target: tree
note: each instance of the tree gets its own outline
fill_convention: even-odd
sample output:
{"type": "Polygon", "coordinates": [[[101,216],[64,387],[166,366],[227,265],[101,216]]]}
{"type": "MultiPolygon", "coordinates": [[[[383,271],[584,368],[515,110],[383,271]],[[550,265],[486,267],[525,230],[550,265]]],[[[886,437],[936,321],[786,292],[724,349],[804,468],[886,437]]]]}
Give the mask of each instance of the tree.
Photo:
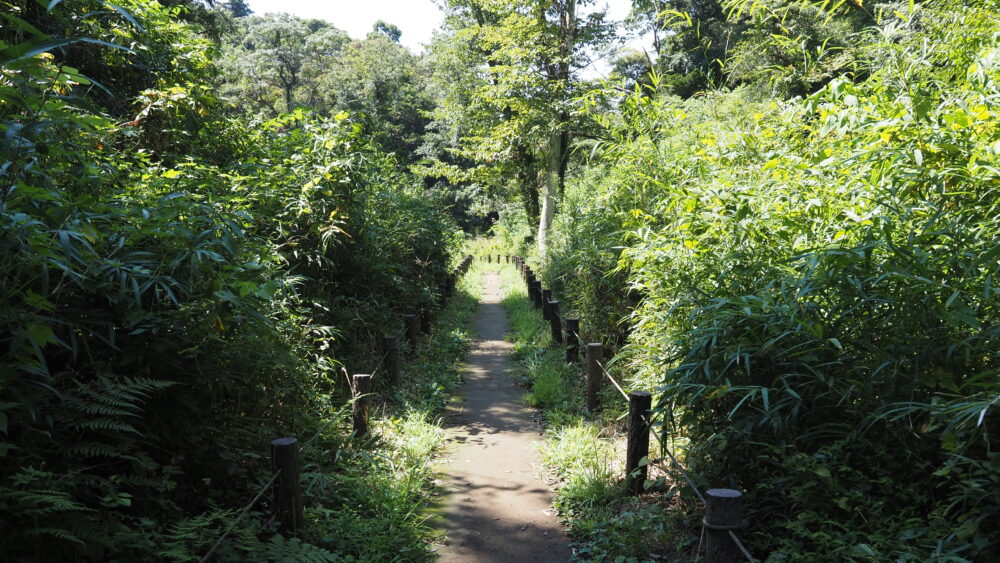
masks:
{"type": "Polygon", "coordinates": [[[324,97],[324,104],[329,108],[362,116],[368,130],[388,151],[395,152],[402,162],[409,162],[420,145],[428,119],[426,115],[432,109],[433,105],[425,90],[419,70],[421,60],[389,36],[381,33],[371,33],[364,41],[353,41],[343,46],[338,55],[316,82],[324,97]]]}
{"type": "Polygon", "coordinates": [[[390,39],[390,40],[398,43],[401,37],[402,33],[398,26],[386,22],[382,20],[378,20],[373,27],[373,33],[382,35],[390,39]]]}
{"type": "Polygon", "coordinates": [[[228,0],[225,5],[225,7],[231,14],[234,18],[242,18],[250,16],[253,14],[253,10],[249,6],[245,0],[228,0]]]}
{"type": "Polygon", "coordinates": [[[453,127],[458,152],[477,163],[475,177],[490,179],[498,184],[513,175],[529,216],[538,217],[538,247],[544,257],[557,200],[564,184],[570,146],[575,129],[571,111],[580,81],[576,72],[587,63],[584,50],[609,39],[610,29],[601,10],[582,15],[580,8],[593,3],[589,0],[521,0],[514,2],[494,2],[483,0],[441,0],[446,13],[446,33],[436,40],[449,44],[433,51],[447,53],[452,66],[447,72],[467,72],[468,76],[451,84],[439,85],[445,92],[441,108],[437,113],[437,127],[453,127]]]}
{"type": "Polygon", "coordinates": [[[327,73],[332,62],[349,39],[346,33],[320,20],[303,20],[287,14],[269,14],[262,17],[254,16],[240,20],[240,26],[225,46],[222,67],[222,92],[233,98],[239,99],[256,111],[264,110],[273,116],[282,111],[290,111],[298,105],[306,105],[322,110],[323,97],[317,87],[319,79],[327,73]]]}

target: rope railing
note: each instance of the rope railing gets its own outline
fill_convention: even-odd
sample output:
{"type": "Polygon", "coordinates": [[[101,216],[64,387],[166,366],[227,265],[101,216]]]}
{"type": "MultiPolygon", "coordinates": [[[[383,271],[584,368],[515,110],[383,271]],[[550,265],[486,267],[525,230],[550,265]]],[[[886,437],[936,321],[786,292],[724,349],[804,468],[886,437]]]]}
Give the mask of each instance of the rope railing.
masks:
{"type": "Polygon", "coordinates": [[[376,364],[375,368],[371,372],[370,374],[373,379],[378,372],[384,365],[386,359],[390,351],[384,351],[376,364]]]}
{"type": "MultiPolygon", "coordinates": [[[[559,310],[559,301],[555,299],[551,290],[545,289],[525,261],[517,255],[512,260],[520,269],[528,288],[528,297],[536,307],[541,309],[546,320],[552,323],[553,344],[563,344],[562,329],[572,334],[567,343],[566,362],[573,363],[579,361],[581,350],[586,349],[587,370],[586,409],[592,412],[599,407],[600,382],[606,377],[629,405],[629,421],[626,463],[626,489],[632,494],[639,494],[643,487],[647,465],[653,465],[665,473],[671,472],[662,459],[649,460],[649,434],[652,427],[651,394],[643,391],[627,392],[602,362],[602,347],[600,343],[587,343],[580,334],[579,319],[573,318],[572,327],[559,310]]],[[[660,449],[673,467],[680,472],[687,484],[705,508],[706,514],[703,524],[703,535],[707,532],[709,540],[707,551],[721,556],[725,560],[742,557],[751,562],[755,561],[734,531],[746,524],[739,519],[731,520],[732,513],[739,514],[740,508],[727,503],[737,502],[743,493],[730,489],[709,489],[706,494],[701,491],[690,474],[658,433],[654,433],[660,449]]]]}
{"type": "Polygon", "coordinates": [[[260,500],[264,493],[268,491],[280,475],[282,471],[278,469],[269,480],[246,506],[241,510],[236,519],[231,523],[220,537],[213,544],[210,549],[203,557],[200,561],[206,563],[222,543],[249,512],[252,507],[260,500]]]}
{"type": "Polygon", "coordinates": [[[728,530],[728,534],[729,536],[747,560],[750,563],[754,563],[755,560],[740,540],[733,530],[728,530]]]}
{"type": "MultiPolygon", "coordinates": [[[[279,494],[285,499],[299,495],[299,454],[314,443],[332,425],[341,419],[334,416],[300,447],[295,447],[298,441],[294,438],[281,438],[271,442],[272,468],[278,468],[247,505],[243,507],[221,535],[216,539],[200,561],[206,563],[267,492],[276,486],[281,476],[285,474],[288,478],[282,479],[275,490],[276,505],[281,504],[277,499],[279,494]]],[[[355,433],[362,435],[367,432],[367,411],[366,398],[369,394],[367,390],[371,379],[385,367],[387,358],[397,348],[391,348],[383,351],[369,375],[355,375],[355,382],[365,381],[364,389],[355,388],[353,382],[351,391],[355,401],[355,408],[360,402],[364,405],[361,411],[355,409],[354,418],[355,433]],[[364,430],[359,430],[359,423],[363,424],[364,430]]],[[[302,526],[302,510],[300,500],[297,509],[288,509],[288,513],[281,512],[282,507],[276,506],[275,518],[280,521],[279,531],[295,530],[302,526]]],[[[441,292],[441,306],[445,306],[447,296],[454,292],[455,279],[466,272],[473,258],[468,255],[440,286],[441,292]]],[[[415,346],[418,332],[414,325],[409,325],[411,333],[411,346],[415,346]]],[[[399,333],[388,338],[397,341],[409,332],[406,326],[399,333]]],[[[428,310],[423,308],[420,315],[425,315],[428,310]]],[[[398,373],[398,365],[390,371],[398,373]]],[[[425,319],[429,328],[429,316],[425,319]]],[[[410,323],[414,322],[411,314],[410,323]]],[[[429,329],[422,329],[426,334],[429,329]]]]}
{"type": "Polygon", "coordinates": [[[600,368],[604,374],[611,382],[615,387],[622,395],[628,403],[629,396],[622,387],[614,378],[606,368],[600,361],[595,362],[600,368]]]}
{"type": "MultiPolygon", "coordinates": [[[[706,499],[690,475],[680,463],[658,433],[653,433],[654,438],[656,439],[660,447],[661,452],[665,453],[670,459],[677,470],[679,470],[695,494],[704,505],[708,505],[706,499]]],[[[652,417],[644,415],[648,425],[652,428],[652,417]]],[[[661,465],[661,470],[665,470],[661,465]]]]}

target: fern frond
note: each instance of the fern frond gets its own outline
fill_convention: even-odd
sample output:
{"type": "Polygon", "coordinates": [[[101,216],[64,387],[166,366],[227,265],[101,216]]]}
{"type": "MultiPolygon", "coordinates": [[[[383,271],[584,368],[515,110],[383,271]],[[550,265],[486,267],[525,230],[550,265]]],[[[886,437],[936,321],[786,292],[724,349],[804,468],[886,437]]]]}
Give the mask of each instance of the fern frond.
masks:
{"type": "Polygon", "coordinates": [[[45,536],[62,540],[78,544],[82,546],[85,545],[85,542],[68,531],[63,529],[55,528],[33,528],[25,531],[25,535],[30,536],[45,536]]]}
{"type": "Polygon", "coordinates": [[[274,535],[266,545],[264,556],[269,561],[287,563],[334,563],[339,559],[332,553],[320,547],[304,542],[297,538],[287,539],[279,535],[274,535]]]}

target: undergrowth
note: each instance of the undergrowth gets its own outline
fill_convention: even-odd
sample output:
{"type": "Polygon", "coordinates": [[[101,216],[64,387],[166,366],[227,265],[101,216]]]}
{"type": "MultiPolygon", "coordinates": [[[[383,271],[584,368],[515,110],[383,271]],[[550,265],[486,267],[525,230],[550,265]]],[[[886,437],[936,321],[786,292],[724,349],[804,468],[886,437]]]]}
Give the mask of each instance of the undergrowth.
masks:
{"type": "MultiPolygon", "coordinates": [[[[411,354],[401,357],[400,385],[379,394],[372,411],[372,436],[364,437],[351,436],[349,404],[335,412],[314,444],[303,450],[303,492],[306,509],[306,528],[300,539],[286,540],[266,530],[266,512],[252,513],[217,551],[214,561],[429,561],[434,559],[429,548],[435,532],[427,525],[424,510],[433,492],[433,460],[444,438],[437,414],[462,376],[458,364],[465,357],[470,341],[469,321],[475,309],[477,286],[469,280],[475,276],[467,275],[459,283],[457,294],[434,322],[431,333],[411,354]]],[[[171,548],[160,555],[172,561],[198,561],[235,517],[235,510],[220,510],[180,522],[169,532],[171,548]]]]}
{"type": "Polygon", "coordinates": [[[576,560],[619,561],[685,560],[685,553],[693,551],[696,538],[686,528],[675,512],[669,510],[673,500],[673,488],[664,494],[627,497],[622,486],[624,450],[623,423],[624,404],[615,389],[605,388],[600,393],[601,402],[608,407],[595,413],[585,413],[583,400],[585,381],[580,364],[566,364],[564,347],[552,345],[548,325],[531,303],[519,272],[513,266],[501,268],[502,305],[508,311],[510,330],[508,337],[513,344],[520,380],[529,390],[525,398],[529,405],[542,410],[549,437],[541,449],[542,462],[548,472],[560,480],[553,504],[567,526],[576,560]]]}

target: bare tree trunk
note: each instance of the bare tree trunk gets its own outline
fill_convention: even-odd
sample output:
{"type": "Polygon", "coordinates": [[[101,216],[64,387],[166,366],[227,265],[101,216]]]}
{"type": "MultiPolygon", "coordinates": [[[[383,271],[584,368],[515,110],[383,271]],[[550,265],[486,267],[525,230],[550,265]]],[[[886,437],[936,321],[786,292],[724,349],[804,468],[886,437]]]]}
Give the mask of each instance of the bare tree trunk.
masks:
{"type": "Polygon", "coordinates": [[[563,145],[564,139],[563,133],[557,126],[550,135],[549,151],[544,190],[539,221],[538,240],[540,256],[543,261],[547,261],[548,243],[548,237],[554,217],[556,200],[559,191],[560,179],[560,174],[564,149],[563,145]]]}
{"type": "MultiPolygon", "coordinates": [[[[547,261],[549,236],[554,216],[557,197],[561,194],[565,176],[565,161],[570,139],[567,130],[566,116],[560,111],[556,116],[556,121],[550,134],[545,186],[541,204],[541,211],[539,219],[538,240],[540,256],[543,262],[547,261]]],[[[548,61],[547,68],[550,80],[557,81],[564,95],[568,94],[570,75],[570,64],[576,40],[576,8],[577,0],[564,0],[560,3],[556,3],[559,13],[560,42],[561,60],[557,62],[548,61]]]]}

